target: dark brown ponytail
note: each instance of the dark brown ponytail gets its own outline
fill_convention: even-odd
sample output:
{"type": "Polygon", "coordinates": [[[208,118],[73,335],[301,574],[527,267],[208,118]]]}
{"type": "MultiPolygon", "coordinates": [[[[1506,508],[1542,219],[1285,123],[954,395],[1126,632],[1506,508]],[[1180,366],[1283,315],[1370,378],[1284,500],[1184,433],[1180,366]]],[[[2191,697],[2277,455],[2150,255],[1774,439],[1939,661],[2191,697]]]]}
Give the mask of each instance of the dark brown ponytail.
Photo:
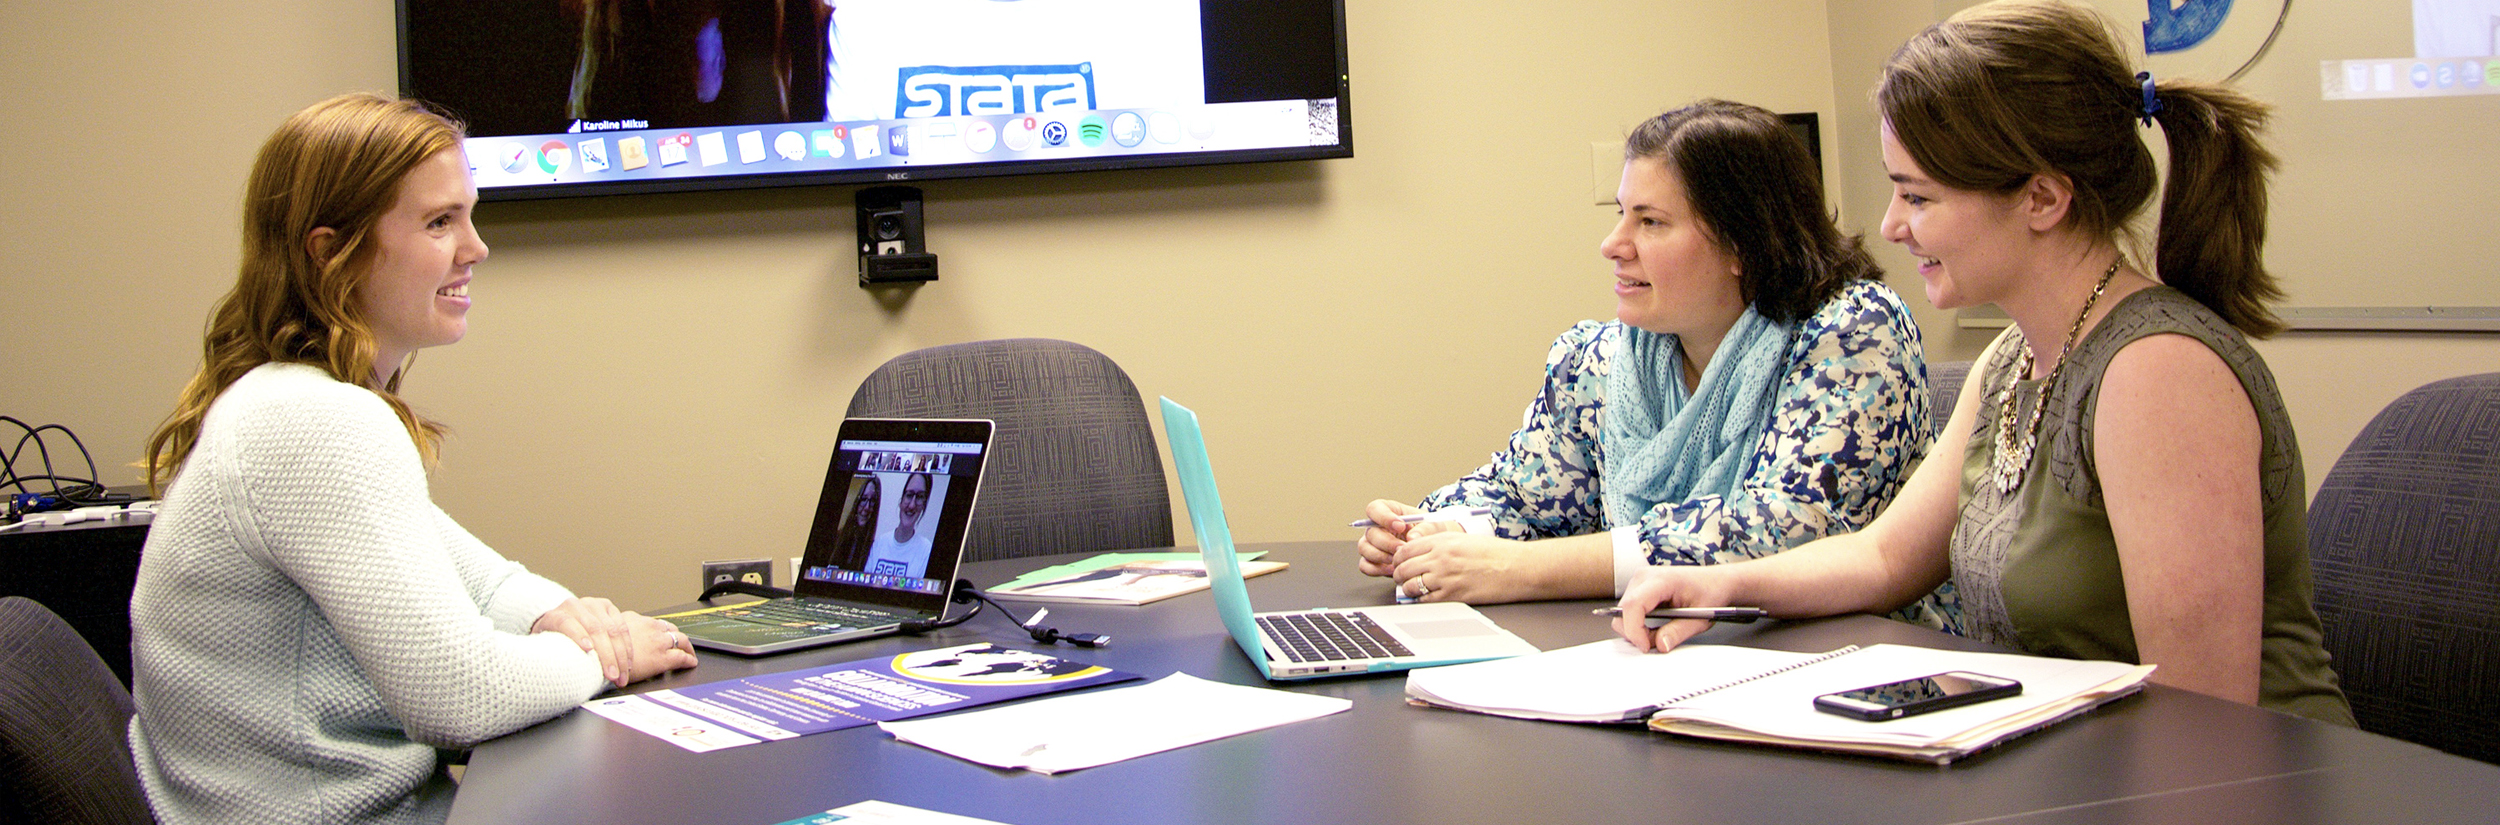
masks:
{"type": "Polygon", "coordinates": [[[2168,143],[2171,167],[2154,244],[2153,274],[2251,336],[2264,337],[2282,328],[2266,304],[2284,295],[2261,263],[2267,210],[2266,179],[2277,163],[2257,138],[2268,118],[2268,107],[2236,91],[2210,84],[2156,79],[2152,106],[2105,19],[2088,8],[2057,0],[2008,0],[1970,8],[1910,39],[1889,60],[1877,91],[1879,111],[1912,159],[1935,181],[1956,189],[2002,193],[2016,191],[2038,173],[2065,177],[2075,192],[2069,218],[2076,230],[2117,245],[2128,224],[2149,201],[2158,179],[2153,156],[2136,131],[2147,118],[2160,125],[2168,143]]]}

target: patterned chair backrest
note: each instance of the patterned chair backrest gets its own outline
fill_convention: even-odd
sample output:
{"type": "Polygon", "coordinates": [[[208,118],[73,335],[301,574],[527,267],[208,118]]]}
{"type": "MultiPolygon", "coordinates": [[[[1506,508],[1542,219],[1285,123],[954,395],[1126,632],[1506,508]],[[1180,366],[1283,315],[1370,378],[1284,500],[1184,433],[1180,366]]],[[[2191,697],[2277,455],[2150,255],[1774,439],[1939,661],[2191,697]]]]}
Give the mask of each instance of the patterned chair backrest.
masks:
{"type": "Polygon", "coordinates": [[[892,358],[861,382],[846,412],[851,417],[984,418],[996,421],[994,443],[978,503],[966,537],[965,561],[1063,553],[1170,547],[1174,537],[1167,486],[1151,424],[1135,385],[1109,357],[1082,345],[1050,339],[1002,339],[926,348],[892,358]]]}
{"type": "Polygon", "coordinates": [[[126,729],[136,706],[118,679],[78,633],[43,605],[21,597],[0,598],[0,822],[147,823],[154,821],[127,745],[126,729]]]}
{"type": "Polygon", "coordinates": [[[1928,362],[1928,382],[1931,398],[1931,418],[1933,434],[1940,434],[1948,424],[1962,387],[1973,365],[1972,361],[1928,362]]]}
{"type": "Polygon", "coordinates": [[[2310,550],[2325,641],[2361,728],[2489,762],[2500,762],[2500,372],[2437,381],[2407,393],[2388,405],[2358,435],[2325,478],[2309,510],[2310,550]]]}

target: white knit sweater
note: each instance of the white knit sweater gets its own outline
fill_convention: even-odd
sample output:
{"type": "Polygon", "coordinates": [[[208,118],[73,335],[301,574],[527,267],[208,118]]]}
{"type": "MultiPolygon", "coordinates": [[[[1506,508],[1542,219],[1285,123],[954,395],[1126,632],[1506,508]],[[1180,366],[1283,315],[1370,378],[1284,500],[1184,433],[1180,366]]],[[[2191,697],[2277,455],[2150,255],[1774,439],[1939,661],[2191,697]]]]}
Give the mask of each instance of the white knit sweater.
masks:
{"type": "Polygon", "coordinates": [[[136,714],[128,735],[156,815],[165,823],[441,822],[454,793],[437,749],[459,749],[560,714],[595,695],[604,686],[596,659],[559,633],[530,634],[531,623],[571,594],[494,553],[432,504],[420,458],[403,424],[379,397],[307,365],[267,364],[241,377],[211,406],[195,447],[168,491],[149,535],[132,605],[136,714]]]}

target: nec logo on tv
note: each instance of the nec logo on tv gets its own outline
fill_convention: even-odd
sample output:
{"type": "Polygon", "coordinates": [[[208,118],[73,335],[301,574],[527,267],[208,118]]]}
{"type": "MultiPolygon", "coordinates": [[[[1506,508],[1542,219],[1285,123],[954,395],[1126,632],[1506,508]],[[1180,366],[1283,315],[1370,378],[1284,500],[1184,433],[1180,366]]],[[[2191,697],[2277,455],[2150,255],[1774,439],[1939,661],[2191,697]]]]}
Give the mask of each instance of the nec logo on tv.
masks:
{"type": "Polygon", "coordinates": [[[1012,114],[1067,109],[1095,109],[1095,85],[1090,63],[1052,65],[968,66],[918,66],[899,69],[895,116],[909,118],[1012,114]]]}

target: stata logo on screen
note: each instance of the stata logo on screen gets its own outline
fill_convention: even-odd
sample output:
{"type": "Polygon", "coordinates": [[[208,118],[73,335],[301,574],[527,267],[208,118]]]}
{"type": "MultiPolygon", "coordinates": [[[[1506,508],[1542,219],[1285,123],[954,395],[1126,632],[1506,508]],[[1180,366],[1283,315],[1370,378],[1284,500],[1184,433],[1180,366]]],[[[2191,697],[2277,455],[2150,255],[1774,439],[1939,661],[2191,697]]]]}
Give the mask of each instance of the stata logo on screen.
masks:
{"type": "Polygon", "coordinates": [[[899,71],[894,115],[898,118],[920,118],[1016,114],[1067,109],[1090,110],[1096,108],[1094,78],[1091,63],[1048,65],[974,66],[908,66],[899,71]]]}

